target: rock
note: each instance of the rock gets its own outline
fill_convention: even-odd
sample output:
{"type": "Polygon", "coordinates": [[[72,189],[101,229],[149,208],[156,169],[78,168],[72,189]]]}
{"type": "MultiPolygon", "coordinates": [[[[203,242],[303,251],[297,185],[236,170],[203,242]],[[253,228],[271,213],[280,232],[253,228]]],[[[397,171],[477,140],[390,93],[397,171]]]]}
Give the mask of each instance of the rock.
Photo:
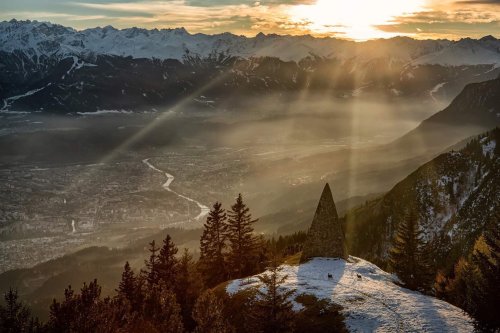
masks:
{"type": "Polygon", "coordinates": [[[313,219],[303,250],[301,260],[302,262],[314,257],[330,257],[347,259],[348,256],[345,244],[345,237],[337,212],[330,188],[328,182],[324,188],[313,219]]]}

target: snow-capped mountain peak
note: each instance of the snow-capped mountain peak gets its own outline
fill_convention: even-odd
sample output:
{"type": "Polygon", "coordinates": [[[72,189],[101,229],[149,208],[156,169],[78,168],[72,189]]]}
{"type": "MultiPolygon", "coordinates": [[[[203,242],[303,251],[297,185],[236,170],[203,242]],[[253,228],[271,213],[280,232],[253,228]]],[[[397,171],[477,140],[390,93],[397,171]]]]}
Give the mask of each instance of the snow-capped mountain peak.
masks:
{"type": "Polygon", "coordinates": [[[57,54],[61,57],[89,53],[143,58],[172,59],[182,60],[186,53],[203,57],[216,53],[222,53],[243,58],[258,57],[276,57],[286,61],[298,61],[312,55],[326,58],[355,59],[366,62],[381,57],[392,57],[395,61],[418,64],[464,65],[491,64],[500,63],[500,41],[491,36],[487,36],[479,40],[465,39],[455,42],[444,40],[432,40],[418,41],[404,36],[385,40],[377,40],[359,43],[331,38],[315,38],[311,36],[282,36],[273,34],[267,35],[260,33],[253,37],[238,36],[230,33],[212,35],[200,34],[191,34],[183,28],[152,30],[134,27],[120,30],[110,26],[87,29],[81,31],[48,22],[10,20],[0,23],[0,50],[8,52],[20,51],[33,55],[51,56],[57,54]]]}

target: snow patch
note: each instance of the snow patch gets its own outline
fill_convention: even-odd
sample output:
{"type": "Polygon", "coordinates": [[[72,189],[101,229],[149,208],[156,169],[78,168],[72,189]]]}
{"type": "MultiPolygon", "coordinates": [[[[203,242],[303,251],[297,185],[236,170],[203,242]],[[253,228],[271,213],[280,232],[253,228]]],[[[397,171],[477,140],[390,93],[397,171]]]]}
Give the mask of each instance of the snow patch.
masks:
{"type": "Polygon", "coordinates": [[[496,147],[496,142],[495,140],[491,140],[482,146],[482,151],[484,156],[486,156],[493,153],[496,147]]]}
{"type": "MultiPolygon", "coordinates": [[[[338,304],[344,308],[343,312],[346,317],[346,325],[351,332],[410,332],[414,331],[437,332],[473,332],[473,326],[469,317],[460,309],[446,302],[401,287],[396,284],[397,278],[374,265],[364,260],[351,256],[348,261],[330,258],[315,258],[306,263],[296,266],[283,265],[282,275],[287,276],[283,287],[289,290],[295,290],[294,297],[303,294],[311,294],[321,299],[325,299],[338,304]],[[333,278],[328,278],[328,274],[332,274],[333,278]]],[[[251,287],[263,288],[256,276],[232,281],[226,288],[228,295],[251,287]]]]}
{"type": "Polygon", "coordinates": [[[111,114],[131,114],[134,112],[125,110],[121,109],[123,110],[98,110],[94,112],[77,112],[76,114],[83,116],[97,116],[111,114]]]}

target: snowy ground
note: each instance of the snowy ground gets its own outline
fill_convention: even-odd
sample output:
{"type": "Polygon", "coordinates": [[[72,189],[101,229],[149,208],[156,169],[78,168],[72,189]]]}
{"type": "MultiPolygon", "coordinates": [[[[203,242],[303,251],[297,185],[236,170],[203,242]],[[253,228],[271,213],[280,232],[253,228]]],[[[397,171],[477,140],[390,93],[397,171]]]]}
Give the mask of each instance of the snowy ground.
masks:
{"type": "MultiPolygon", "coordinates": [[[[283,266],[282,274],[288,275],[284,288],[296,290],[295,296],[302,294],[311,294],[321,299],[328,299],[343,306],[347,326],[351,332],[473,332],[473,327],[468,316],[460,309],[446,302],[401,287],[395,284],[395,277],[367,261],[350,256],[349,261],[340,259],[316,258],[299,266],[283,266]],[[328,279],[328,274],[332,274],[333,278],[328,279]]],[[[241,289],[258,286],[260,281],[255,277],[232,281],[227,287],[227,293],[232,294],[241,289]]],[[[295,304],[296,311],[300,309],[301,304],[295,304]]]]}

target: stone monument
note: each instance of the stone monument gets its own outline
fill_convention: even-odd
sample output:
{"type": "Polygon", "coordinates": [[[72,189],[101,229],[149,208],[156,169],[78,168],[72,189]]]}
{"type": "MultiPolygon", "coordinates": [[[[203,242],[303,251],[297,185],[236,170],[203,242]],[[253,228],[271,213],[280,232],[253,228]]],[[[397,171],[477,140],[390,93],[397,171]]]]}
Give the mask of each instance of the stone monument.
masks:
{"type": "Polygon", "coordinates": [[[345,244],[345,237],[337,212],[330,188],[328,182],[324,188],[320,199],[310,228],[304,246],[301,258],[302,262],[314,257],[330,257],[347,259],[348,256],[345,244]]]}

